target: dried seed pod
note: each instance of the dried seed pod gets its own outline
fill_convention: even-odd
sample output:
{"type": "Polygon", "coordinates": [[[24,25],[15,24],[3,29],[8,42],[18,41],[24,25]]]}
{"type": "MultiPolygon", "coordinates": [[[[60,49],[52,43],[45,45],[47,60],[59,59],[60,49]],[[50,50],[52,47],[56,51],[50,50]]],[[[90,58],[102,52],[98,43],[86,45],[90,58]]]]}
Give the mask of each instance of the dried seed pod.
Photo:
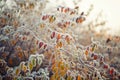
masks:
{"type": "Polygon", "coordinates": [[[81,16],[84,15],[84,11],[83,13],[82,11],[81,16]]]}
{"type": "Polygon", "coordinates": [[[109,37],[106,41],[106,43],[109,43],[111,40],[109,37]]]}
{"type": "Polygon", "coordinates": [[[75,6],[74,10],[75,9],[79,9],[79,6],[75,6]]]}

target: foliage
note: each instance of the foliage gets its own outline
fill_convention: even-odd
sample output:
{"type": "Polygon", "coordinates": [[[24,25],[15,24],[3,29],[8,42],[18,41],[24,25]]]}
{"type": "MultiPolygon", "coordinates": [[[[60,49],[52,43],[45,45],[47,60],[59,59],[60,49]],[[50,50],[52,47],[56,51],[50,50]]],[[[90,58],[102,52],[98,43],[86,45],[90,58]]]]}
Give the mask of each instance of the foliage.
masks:
{"type": "Polygon", "coordinates": [[[111,60],[110,60],[114,53],[115,54],[119,55],[115,52],[119,52],[120,48],[119,43],[120,45],[120,37],[116,36],[111,36],[105,35],[105,31],[104,33],[98,33],[93,30],[97,27],[105,24],[105,20],[99,23],[92,21],[91,22],[87,24],[87,26],[84,25],[93,7],[94,6],[91,6],[87,13],[82,12],[78,12],[79,6],[74,7],[76,8],[71,8],[63,6],[59,6],[54,8],[51,10],[46,10],[46,4],[49,2],[46,0],[1,0],[0,3],[0,17],[0,79],[9,80],[17,79],[20,80],[24,79],[27,80],[63,80],[101,80],[110,79],[114,80],[116,79],[120,79],[119,67],[120,67],[119,65],[115,67],[110,65],[114,63],[119,63],[116,57],[111,60]],[[107,41],[106,39],[107,36],[107,41]]]}

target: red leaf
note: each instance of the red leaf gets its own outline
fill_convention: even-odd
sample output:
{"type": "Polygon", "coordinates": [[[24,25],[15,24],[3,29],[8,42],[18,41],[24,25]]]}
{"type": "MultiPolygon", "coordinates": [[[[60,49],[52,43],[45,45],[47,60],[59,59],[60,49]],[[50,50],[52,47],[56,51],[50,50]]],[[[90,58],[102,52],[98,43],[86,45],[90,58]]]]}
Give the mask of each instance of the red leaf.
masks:
{"type": "Polygon", "coordinates": [[[43,42],[40,42],[39,44],[39,48],[41,48],[43,46],[43,42]]]}

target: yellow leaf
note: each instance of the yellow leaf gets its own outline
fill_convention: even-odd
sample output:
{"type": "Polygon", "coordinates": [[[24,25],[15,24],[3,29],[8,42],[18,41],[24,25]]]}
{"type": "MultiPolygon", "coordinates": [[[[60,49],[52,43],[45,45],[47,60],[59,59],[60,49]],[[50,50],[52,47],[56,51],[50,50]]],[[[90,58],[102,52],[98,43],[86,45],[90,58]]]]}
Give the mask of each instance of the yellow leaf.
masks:
{"type": "Polygon", "coordinates": [[[62,42],[58,42],[56,46],[57,48],[61,48],[63,46],[62,42]]]}
{"type": "Polygon", "coordinates": [[[53,72],[58,73],[58,67],[54,67],[53,70],[53,72]]]}
{"type": "Polygon", "coordinates": [[[68,75],[67,80],[72,80],[72,78],[73,77],[69,76],[68,75]]]}
{"type": "Polygon", "coordinates": [[[58,73],[53,74],[55,75],[55,79],[57,79],[58,80],[58,79],[60,76],[59,77],[58,73]]]}
{"type": "Polygon", "coordinates": [[[20,69],[18,68],[16,68],[15,72],[15,76],[16,74],[18,76],[20,72],[20,69]]]}
{"type": "Polygon", "coordinates": [[[89,51],[88,53],[88,50],[85,50],[85,55],[88,55],[89,51]]]}
{"type": "Polygon", "coordinates": [[[55,75],[52,75],[50,78],[50,80],[56,80],[55,77],[55,75]]]}
{"type": "Polygon", "coordinates": [[[77,80],[81,80],[81,76],[79,74],[77,77],[77,80]]]}
{"type": "Polygon", "coordinates": [[[30,61],[28,65],[28,66],[31,72],[32,68],[33,70],[33,65],[30,61]]]}
{"type": "Polygon", "coordinates": [[[42,22],[40,25],[40,28],[44,28],[45,26],[44,22],[43,24],[42,22]]]}
{"type": "Polygon", "coordinates": [[[65,68],[64,64],[61,64],[61,70],[64,70],[65,68]]]}
{"type": "Polygon", "coordinates": [[[60,48],[63,46],[62,42],[59,43],[60,48]]]}
{"type": "Polygon", "coordinates": [[[63,77],[66,73],[66,71],[62,70],[60,72],[61,77],[62,75],[63,77]]]}
{"type": "Polygon", "coordinates": [[[58,65],[59,69],[62,63],[63,65],[63,62],[61,61],[59,61],[58,65]]]}
{"type": "Polygon", "coordinates": [[[29,8],[32,9],[34,8],[34,4],[32,2],[30,5],[29,3],[29,8]]]}
{"type": "Polygon", "coordinates": [[[51,23],[55,21],[57,19],[53,16],[50,16],[49,21],[49,23],[51,23]]]}
{"type": "Polygon", "coordinates": [[[25,72],[27,71],[27,66],[24,65],[22,70],[25,72]]]}

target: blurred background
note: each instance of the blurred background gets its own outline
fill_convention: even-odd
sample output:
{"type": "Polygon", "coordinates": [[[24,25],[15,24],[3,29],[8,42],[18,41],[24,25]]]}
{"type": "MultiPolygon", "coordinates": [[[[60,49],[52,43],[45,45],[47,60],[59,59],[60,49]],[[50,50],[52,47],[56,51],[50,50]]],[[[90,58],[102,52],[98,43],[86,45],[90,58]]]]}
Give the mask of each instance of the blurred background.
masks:
{"type": "MultiPolygon", "coordinates": [[[[92,6],[93,4],[93,9],[89,17],[88,16],[88,21],[93,19],[96,18],[96,15],[101,12],[102,12],[103,16],[102,20],[103,19],[105,19],[107,21],[107,25],[106,23],[105,27],[111,29],[107,32],[110,34],[115,35],[120,35],[120,0],[49,0],[49,2],[47,6],[45,7],[48,8],[55,7],[59,5],[57,4],[62,5],[66,5],[68,7],[74,8],[75,6],[79,6],[80,8],[80,10],[78,11],[83,12],[81,11],[87,12],[91,4],[92,6]]],[[[99,32],[99,29],[98,30],[99,32]]]]}

